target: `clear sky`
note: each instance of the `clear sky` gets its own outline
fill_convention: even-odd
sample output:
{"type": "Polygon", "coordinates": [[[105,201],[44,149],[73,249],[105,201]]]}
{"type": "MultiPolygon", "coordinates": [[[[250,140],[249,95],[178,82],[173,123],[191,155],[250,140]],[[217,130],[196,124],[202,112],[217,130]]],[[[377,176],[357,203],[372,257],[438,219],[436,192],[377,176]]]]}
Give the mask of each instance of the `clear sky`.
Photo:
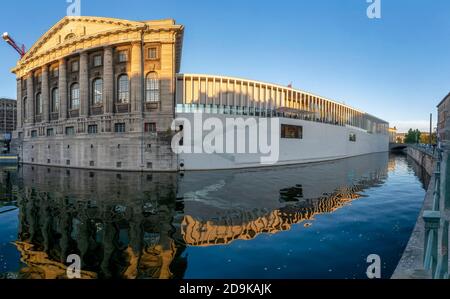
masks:
{"type": "MultiPolygon", "coordinates": [[[[428,131],[429,113],[433,112],[436,119],[436,106],[450,90],[450,0],[381,0],[381,19],[368,19],[366,11],[369,4],[364,0],[174,0],[81,0],[81,14],[87,16],[102,16],[138,20],[173,18],[179,23],[185,25],[185,35],[181,71],[185,73],[201,73],[234,76],[287,85],[292,82],[294,87],[343,102],[389,121],[403,132],[411,127],[428,131]]],[[[53,25],[66,15],[67,0],[8,0],[1,3],[0,31],[7,31],[18,41],[30,48],[35,41],[53,25]]],[[[4,42],[0,47],[0,96],[15,98],[16,89],[15,78],[10,72],[19,56],[4,42]]]]}

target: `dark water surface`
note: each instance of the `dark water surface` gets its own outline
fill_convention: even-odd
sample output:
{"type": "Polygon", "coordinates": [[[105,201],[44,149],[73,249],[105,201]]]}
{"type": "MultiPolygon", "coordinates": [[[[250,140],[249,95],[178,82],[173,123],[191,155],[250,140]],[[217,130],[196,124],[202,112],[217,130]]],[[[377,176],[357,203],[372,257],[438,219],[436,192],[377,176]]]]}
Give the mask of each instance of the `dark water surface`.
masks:
{"type": "Polygon", "coordinates": [[[325,163],[267,169],[201,172],[178,174],[155,174],[123,173],[28,166],[17,168],[0,167],[0,277],[37,278],[57,278],[66,276],[66,257],[71,254],[80,255],[84,278],[366,278],[367,255],[378,254],[382,260],[382,277],[390,278],[408,241],[421,207],[425,193],[424,187],[429,180],[418,166],[404,156],[382,153],[325,163]]]}

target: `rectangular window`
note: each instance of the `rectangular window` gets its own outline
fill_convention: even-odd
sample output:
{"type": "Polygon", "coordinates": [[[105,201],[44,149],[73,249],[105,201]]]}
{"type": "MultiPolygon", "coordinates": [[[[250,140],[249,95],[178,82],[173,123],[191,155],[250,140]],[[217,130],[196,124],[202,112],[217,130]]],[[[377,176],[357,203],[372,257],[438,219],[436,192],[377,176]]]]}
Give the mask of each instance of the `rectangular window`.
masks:
{"type": "Polygon", "coordinates": [[[65,130],[66,135],[73,136],[71,135],[75,135],[75,132],[74,127],[66,127],[65,130]]]}
{"type": "Polygon", "coordinates": [[[154,133],[157,131],[156,127],[156,123],[145,123],[145,132],[149,132],[154,133]]]}
{"type": "Polygon", "coordinates": [[[48,137],[53,136],[54,136],[54,129],[53,128],[49,128],[48,130],[47,128],[47,135],[48,137]]]}
{"type": "Polygon", "coordinates": [[[158,59],[158,57],[157,48],[155,47],[150,47],[152,48],[148,48],[148,59],[153,59],[151,60],[158,59]]]}
{"type": "Polygon", "coordinates": [[[281,127],[281,138],[290,139],[303,139],[303,127],[301,126],[288,125],[282,124],[281,127]]]}
{"type": "Polygon", "coordinates": [[[98,133],[98,129],[97,125],[89,125],[88,128],[88,134],[96,134],[98,133]]]}
{"type": "Polygon", "coordinates": [[[125,123],[116,123],[115,126],[115,132],[118,133],[124,133],[125,131],[125,123]]]}
{"type": "Polygon", "coordinates": [[[350,133],[349,137],[349,141],[352,142],[356,142],[356,134],[354,133],[350,133]]]}
{"type": "Polygon", "coordinates": [[[120,62],[127,62],[128,60],[128,52],[126,51],[119,51],[118,55],[119,61],[120,62]]]}
{"type": "Polygon", "coordinates": [[[57,78],[59,75],[59,68],[55,67],[53,69],[52,67],[51,73],[53,78],[57,78]]]}
{"type": "Polygon", "coordinates": [[[79,70],[79,65],[78,61],[73,61],[71,64],[71,71],[74,72],[78,72],[79,70]]]}
{"type": "Polygon", "coordinates": [[[102,56],[100,55],[95,55],[93,58],[93,65],[94,67],[98,67],[102,65],[102,56]]]}
{"type": "Polygon", "coordinates": [[[36,138],[37,136],[37,132],[38,131],[35,130],[31,131],[31,136],[32,138],[36,138]]]}

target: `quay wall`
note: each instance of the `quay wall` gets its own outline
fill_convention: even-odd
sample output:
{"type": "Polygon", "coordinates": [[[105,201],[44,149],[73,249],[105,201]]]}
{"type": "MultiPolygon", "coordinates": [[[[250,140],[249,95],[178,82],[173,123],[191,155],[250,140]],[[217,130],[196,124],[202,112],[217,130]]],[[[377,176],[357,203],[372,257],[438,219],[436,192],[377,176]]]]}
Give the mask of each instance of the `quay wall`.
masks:
{"type": "Polygon", "coordinates": [[[397,267],[391,279],[428,279],[432,276],[423,269],[423,265],[425,236],[425,224],[422,216],[425,210],[432,210],[434,194],[434,187],[436,178],[434,174],[435,168],[435,158],[424,151],[411,147],[407,147],[407,154],[425,170],[431,177],[425,197],[423,206],[420,212],[409,241],[397,267]]]}

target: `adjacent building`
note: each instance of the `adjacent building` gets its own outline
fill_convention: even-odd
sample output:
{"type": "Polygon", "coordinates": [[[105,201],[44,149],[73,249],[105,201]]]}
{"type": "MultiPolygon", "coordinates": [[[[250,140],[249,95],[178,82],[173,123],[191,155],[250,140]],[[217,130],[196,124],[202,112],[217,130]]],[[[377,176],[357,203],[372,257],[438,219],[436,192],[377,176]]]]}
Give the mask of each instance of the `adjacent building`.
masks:
{"type": "Polygon", "coordinates": [[[4,98],[0,98],[0,133],[3,137],[4,134],[10,134],[16,129],[17,109],[16,100],[4,98]]]}
{"type": "Polygon", "coordinates": [[[437,105],[438,111],[438,117],[437,132],[439,140],[443,141],[448,140],[450,140],[450,135],[445,131],[449,130],[447,128],[450,123],[449,121],[448,123],[448,117],[450,116],[449,112],[450,106],[450,93],[437,105]]]}

